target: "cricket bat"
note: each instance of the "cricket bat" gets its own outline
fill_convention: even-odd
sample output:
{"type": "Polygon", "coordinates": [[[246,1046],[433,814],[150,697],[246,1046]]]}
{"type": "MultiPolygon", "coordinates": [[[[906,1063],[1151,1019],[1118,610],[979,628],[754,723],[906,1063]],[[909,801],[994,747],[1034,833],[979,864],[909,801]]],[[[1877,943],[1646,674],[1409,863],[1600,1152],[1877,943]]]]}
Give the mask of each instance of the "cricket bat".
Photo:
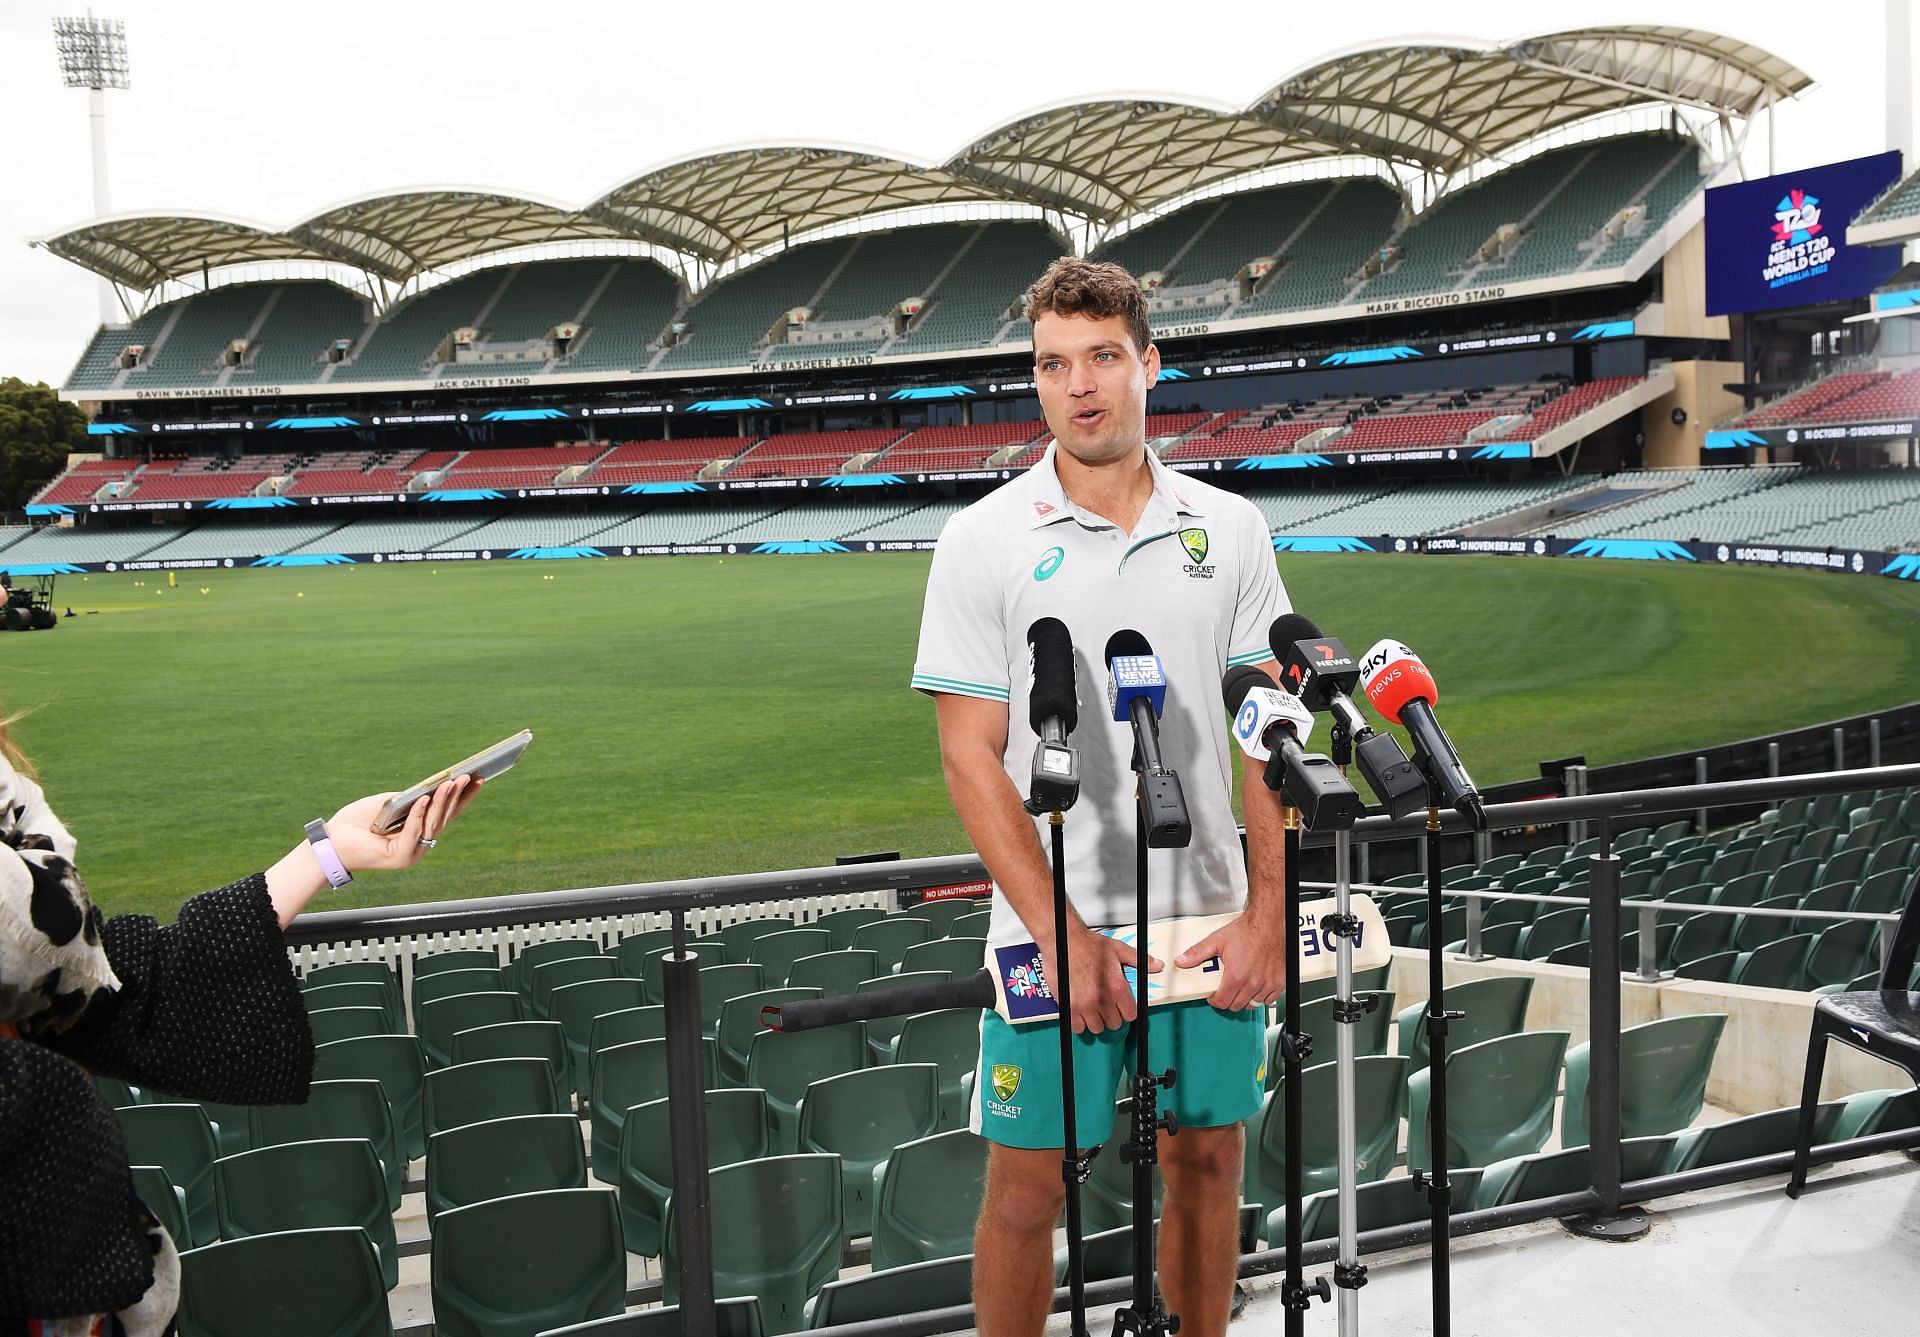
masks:
{"type": "MultiPolygon", "coordinates": [[[[960,1007],[992,1008],[1014,1026],[1055,1021],[1059,1009],[1045,977],[1042,954],[1036,942],[1028,941],[989,949],[987,965],[981,971],[961,979],[833,998],[803,1000],[763,1010],[762,1023],[774,1030],[795,1031],[850,1021],[960,1007]]],[[[1162,970],[1148,974],[1148,1007],[1211,998],[1217,985],[1220,962],[1216,956],[1184,969],[1172,964],[1181,953],[1239,915],[1234,913],[1203,917],[1170,918],[1149,924],[1148,953],[1162,962],[1162,970]]],[[[1324,923],[1335,912],[1336,902],[1330,897],[1303,903],[1299,908],[1300,962],[1299,981],[1328,979],[1336,975],[1338,938],[1324,923]]],[[[1349,905],[1360,930],[1354,940],[1353,967],[1356,971],[1378,967],[1391,961],[1391,946],[1381,913],[1368,895],[1353,893],[1349,905]]],[[[1097,930],[1129,944],[1136,944],[1135,925],[1097,930]]],[[[1126,970],[1129,986],[1136,987],[1133,970],[1126,970]]]]}

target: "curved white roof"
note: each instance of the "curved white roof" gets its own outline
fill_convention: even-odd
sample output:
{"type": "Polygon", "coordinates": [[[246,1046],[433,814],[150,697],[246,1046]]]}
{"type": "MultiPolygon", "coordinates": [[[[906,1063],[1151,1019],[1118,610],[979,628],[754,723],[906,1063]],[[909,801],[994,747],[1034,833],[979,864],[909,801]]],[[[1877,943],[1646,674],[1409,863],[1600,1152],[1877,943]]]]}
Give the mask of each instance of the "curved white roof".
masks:
{"type": "Polygon", "coordinates": [[[1739,118],[1810,87],[1811,78],[1790,63],[1738,38],[1680,27],[1627,25],[1569,30],[1490,46],[1456,38],[1421,38],[1336,53],[1289,75],[1243,109],[1151,94],[1116,94],[1027,112],[980,135],[941,165],[855,145],[748,144],[723,148],[648,169],[581,206],[479,188],[422,188],[378,194],[332,207],[280,230],[206,215],[122,215],[78,225],[32,243],[127,286],[147,288],[207,266],[292,258],[346,262],[398,284],[453,262],[540,243],[595,239],[639,240],[717,265],[830,224],[915,206],[983,202],[1034,205],[1106,225],[1217,183],[1304,159],[1361,156],[1449,175],[1579,119],[1638,106],[1667,103],[1739,118]]]}

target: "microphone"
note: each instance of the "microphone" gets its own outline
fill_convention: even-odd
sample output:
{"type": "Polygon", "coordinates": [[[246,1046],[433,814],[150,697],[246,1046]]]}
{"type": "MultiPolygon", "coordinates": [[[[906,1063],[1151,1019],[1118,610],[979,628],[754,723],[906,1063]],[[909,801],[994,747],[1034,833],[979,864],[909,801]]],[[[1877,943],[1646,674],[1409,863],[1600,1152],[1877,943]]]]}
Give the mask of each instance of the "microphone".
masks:
{"type": "Polygon", "coordinates": [[[1327,757],[1304,753],[1303,746],[1311,733],[1312,715],[1298,698],[1275,688],[1267,674],[1254,665],[1230,669],[1223,678],[1222,689],[1228,710],[1234,714],[1233,733],[1244,754],[1267,763],[1264,778],[1268,788],[1284,792],[1288,802],[1300,812],[1308,828],[1350,828],[1363,809],[1358,793],[1327,757]]]}
{"type": "MultiPolygon", "coordinates": [[[[1325,636],[1308,617],[1290,612],[1276,619],[1270,628],[1269,642],[1276,659],[1282,664],[1282,684],[1290,687],[1311,710],[1332,712],[1339,729],[1352,737],[1355,757],[1369,786],[1394,818],[1405,816],[1427,805],[1427,783],[1393,736],[1376,732],[1347,694],[1359,683],[1360,670],[1339,640],[1325,636]]],[[[1333,749],[1337,757],[1343,751],[1338,731],[1333,749]]]]}
{"type": "Polygon", "coordinates": [[[1138,795],[1149,848],[1185,847],[1191,839],[1191,824],[1177,774],[1165,766],[1159,750],[1158,719],[1165,702],[1167,684],[1161,662],[1142,633],[1128,628],[1115,632],[1106,643],[1104,657],[1108,667],[1108,697],[1114,721],[1131,723],[1135,745],[1133,764],[1139,777],[1138,795]]]}
{"type": "Polygon", "coordinates": [[[1469,819],[1476,830],[1487,829],[1483,799],[1466,770],[1452,742],[1432,711],[1439,693],[1431,673],[1415,653],[1403,643],[1384,638],[1368,650],[1361,663],[1363,690],[1382,716],[1406,728],[1415,745],[1416,756],[1444,801],[1469,819]]]}
{"type": "Polygon", "coordinates": [[[1077,800],[1080,785],[1076,753],[1064,741],[1077,725],[1077,698],[1073,646],[1068,628],[1056,617],[1036,619],[1027,632],[1030,655],[1029,720],[1038,741],[1033,755],[1029,796],[1024,805],[1029,813],[1066,812],[1077,800]]]}

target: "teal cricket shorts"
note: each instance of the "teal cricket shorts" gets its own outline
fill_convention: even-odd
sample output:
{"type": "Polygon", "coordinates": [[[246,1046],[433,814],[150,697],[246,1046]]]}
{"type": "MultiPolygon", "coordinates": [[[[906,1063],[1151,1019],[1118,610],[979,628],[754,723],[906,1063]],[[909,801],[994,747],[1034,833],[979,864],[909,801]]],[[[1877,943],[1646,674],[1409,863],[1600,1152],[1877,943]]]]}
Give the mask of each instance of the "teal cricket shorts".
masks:
{"type": "MultiPolygon", "coordinates": [[[[1173,1111],[1180,1127],[1219,1127],[1242,1122],[1257,1113],[1264,1094],[1265,1010],[1259,1006],[1228,1014],[1202,1000],[1150,1009],[1150,1061],[1156,1070],[1175,1069],[1176,1084],[1160,1093],[1161,1109],[1173,1111]]],[[[969,1127],[992,1142],[1020,1148],[1049,1149],[1061,1147],[1063,1120],[1058,1034],[1052,1021],[1016,1027],[988,1009],[981,1027],[981,1054],[974,1080],[969,1127]]],[[[1077,1143],[1084,1148],[1110,1139],[1122,1080],[1132,1080],[1135,1050],[1131,1025],[1118,1030],[1077,1033],[1073,1042],[1077,1143]]]]}

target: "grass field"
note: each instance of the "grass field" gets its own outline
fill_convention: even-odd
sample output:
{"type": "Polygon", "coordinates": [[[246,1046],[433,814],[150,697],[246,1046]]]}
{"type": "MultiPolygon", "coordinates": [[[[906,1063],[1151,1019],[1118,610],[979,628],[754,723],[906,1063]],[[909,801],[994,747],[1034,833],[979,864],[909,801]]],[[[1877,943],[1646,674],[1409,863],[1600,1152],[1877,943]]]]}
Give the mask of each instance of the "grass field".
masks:
{"type": "MultiPolygon", "coordinates": [[[[930,702],[907,689],[927,562],[923,556],[358,566],[196,574],[64,576],[56,600],[83,613],[55,631],[0,637],[0,704],[28,714],[15,733],[40,765],[54,805],[80,840],[80,868],[104,908],[170,914],[185,895],[267,865],[297,840],[302,823],[364,793],[391,788],[526,725],[537,737],[521,766],[491,789],[425,864],[405,874],[370,875],[315,907],[447,898],[821,864],[840,853],[887,849],[918,857],[966,848],[941,782],[930,702]]],[[[1440,678],[1443,717],[1482,784],[1533,774],[1537,759],[1582,751],[1598,764],[1830,719],[1912,699],[1920,672],[1920,585],[1821,574],[1607,562],[1330,556],[1280,559],[1294,602],[1356,652],[1387,633],[1413,643],[1440,678]],[[1825,667],[1814,690],[1800,666],[1809,652],[1825,667]]]]}

